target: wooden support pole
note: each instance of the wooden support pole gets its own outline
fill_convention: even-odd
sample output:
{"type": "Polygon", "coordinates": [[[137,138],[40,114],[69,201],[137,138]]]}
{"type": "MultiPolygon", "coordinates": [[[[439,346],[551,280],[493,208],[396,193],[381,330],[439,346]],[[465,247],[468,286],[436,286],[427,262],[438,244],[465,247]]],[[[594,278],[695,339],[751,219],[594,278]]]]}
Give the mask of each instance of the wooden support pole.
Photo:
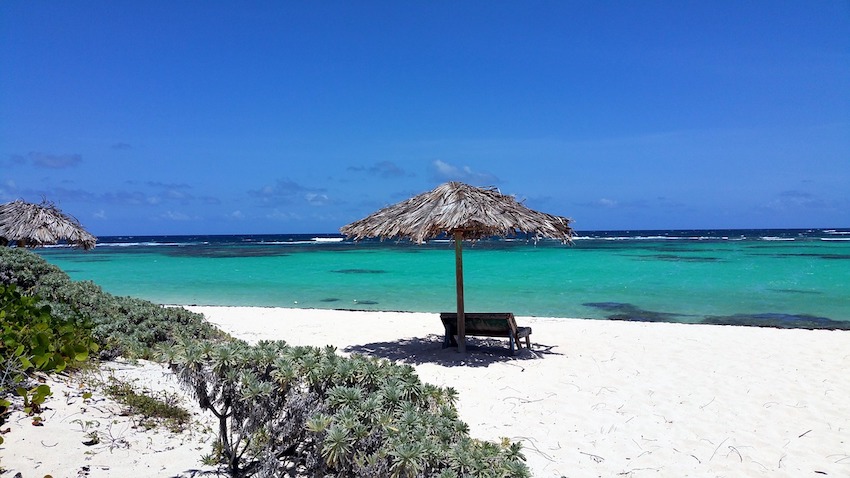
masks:
{"type": "Polygon", "coordinates": [[[463,282],[462,246],[463,235],[462,231],[454,231],[455,244],[456,264],[456,279],[457,301],[457,332],[458,352],[462,353],[466,353],[465,334],[464,299],[463,282]]]}

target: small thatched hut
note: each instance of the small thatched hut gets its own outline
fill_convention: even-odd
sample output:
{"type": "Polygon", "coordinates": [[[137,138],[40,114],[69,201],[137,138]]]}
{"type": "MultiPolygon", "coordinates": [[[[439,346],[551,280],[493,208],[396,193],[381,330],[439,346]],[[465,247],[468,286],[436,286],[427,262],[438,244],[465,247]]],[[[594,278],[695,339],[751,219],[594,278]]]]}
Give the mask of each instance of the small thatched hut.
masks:
{"type": "Polygon", "coordinates": [[[62,212],[53,204],[45,201],[40,204],[27,203],[21,200],[0,204],[0,244],[9,244],[13,242],[19,247],[36,247],[51,244],[56,244],[63,240],[76,247],[81,247],[87,250],[95,247],[97,239],[83,228],[77,219],[62,212]]]}
{"type": "Polygon", "coordinates": [[[445,233],[455,238],[458,333],[458,351],[465,351],[462,252],[462,239],[473,240],[496,236],[508,237],[523,233],[539,238],[554,238],[570,244],[573,233],[569,219],[540,212],[525,207],[512,196],[504,195],[494,188],[480,188],[457,182],[447,182],[430,191],[382,209],[364,218],[342,227],[341,233],[355,239],[371,237],[383,238],[407,238],[419,244],[445,233]]]}

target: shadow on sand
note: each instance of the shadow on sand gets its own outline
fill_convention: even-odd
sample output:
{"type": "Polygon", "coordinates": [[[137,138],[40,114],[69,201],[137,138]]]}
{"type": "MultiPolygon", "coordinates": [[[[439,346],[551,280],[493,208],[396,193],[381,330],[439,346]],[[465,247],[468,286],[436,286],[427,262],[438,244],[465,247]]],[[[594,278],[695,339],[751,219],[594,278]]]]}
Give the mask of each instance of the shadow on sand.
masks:
{"type": "Polygon", "coordinates": [[[467,337],[467,354],[459,354],[455,348],[443,348],[443,335],[432,334],[422,338],[409,338],[392,341],[349,346],[344,348],[344,352],[355,353],[414,365],[429,363],[450,367],[458,366],[473,367],[486,367],[495,363],[519,362],[544,358],[548,355],[563,355],[552,350],[553,346],[532,342],[532,349],[519,349],[515,355],[511,355],[507,340],[472,337],[467,337]]]}

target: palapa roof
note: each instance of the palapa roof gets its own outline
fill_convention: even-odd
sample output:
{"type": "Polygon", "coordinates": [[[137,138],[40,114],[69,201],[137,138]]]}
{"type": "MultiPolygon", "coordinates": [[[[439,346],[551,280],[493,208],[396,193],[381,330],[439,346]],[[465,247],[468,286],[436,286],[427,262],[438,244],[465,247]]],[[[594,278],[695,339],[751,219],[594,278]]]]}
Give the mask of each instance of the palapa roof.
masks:
{"type": "Polygon", "coordinates": [[[565,217],[551,215],[527,208],[512,196],[502,194],[495,188],[480,188],[457,182],[447,182],[433,190],[384,208],[362,219],[342,227],[340,232],[357,240],[369,237],[386,238],[408,238],[414,242],[421,243],[445,233],[452,235],[459,231],[464,239],[478,239],[494,236],[508,237],[523,233],[531,235],[536,239],[542,237],[558,239],[566,243],[571,242],[573,231],[569,224],[571,220],[565,217]]]}
{"type": "Polygon", "coordinates": [[[77,219],[62,212],[53,204],[46,201],[39,204],[28,203],[21,200],[17,200],[9,203],[0,204],[0,237],[8,242],[15,241],[20,245],[38,246],[57,243],[63,239],[73,245],[87,250],[95,247],[97,238],[83,228],[77,219]]]}

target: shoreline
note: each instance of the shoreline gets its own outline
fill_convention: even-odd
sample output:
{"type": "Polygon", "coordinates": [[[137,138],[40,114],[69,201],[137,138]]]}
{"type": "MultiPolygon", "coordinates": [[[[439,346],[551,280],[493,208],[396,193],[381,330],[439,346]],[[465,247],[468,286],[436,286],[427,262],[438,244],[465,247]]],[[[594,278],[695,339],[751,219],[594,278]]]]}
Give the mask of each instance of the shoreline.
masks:
{"type": "MultiPolygon", "coordinates": [[[[840,331],[531,317],[516,317],[519,326],[532,326],[532,350],[523,349],[511,357],[505,339],[468,338],[469,354],[442,348],[443,328],[436,313],[361,311],[259,307],[185,306],[232,336],[250,342],[282,339],[293,345],[335,346],[342,355],[363,354],[411,364],[422,381],[459,391],[458,411],[473,437],[498,442],[502,436],[520,442],[534,477],[667,476],[842,476],[850,474],[850,378],[850,332],[840,331]]],[[[8,424],[13,431],[5,435],[1,465],[26,477],[39,473],[60,476],[114,477],[125,476],[188,476],[191,470],[202,469],[201,456],[209,453],[213,437],[204,435],[206,415],[194,415],[199,426],[183,434],[133,429],[124,416],[97,393],[89,405],[80,398],[81,389],[67,377],[50,377],[57,386],[44,427],[32,427],[19,413],[8,424]],[[82,444],[82,422],[99,419],[103,428],[111,419],[124,420],[119,431],[130,447],[94,450],[82,444]]],[[[167,369],[152,363],[108,362],[103,365],[156,390],[180,390],[167,369]]],[[[189,400],[187,408],[196,413],[198,408],[189,400]]]]}

